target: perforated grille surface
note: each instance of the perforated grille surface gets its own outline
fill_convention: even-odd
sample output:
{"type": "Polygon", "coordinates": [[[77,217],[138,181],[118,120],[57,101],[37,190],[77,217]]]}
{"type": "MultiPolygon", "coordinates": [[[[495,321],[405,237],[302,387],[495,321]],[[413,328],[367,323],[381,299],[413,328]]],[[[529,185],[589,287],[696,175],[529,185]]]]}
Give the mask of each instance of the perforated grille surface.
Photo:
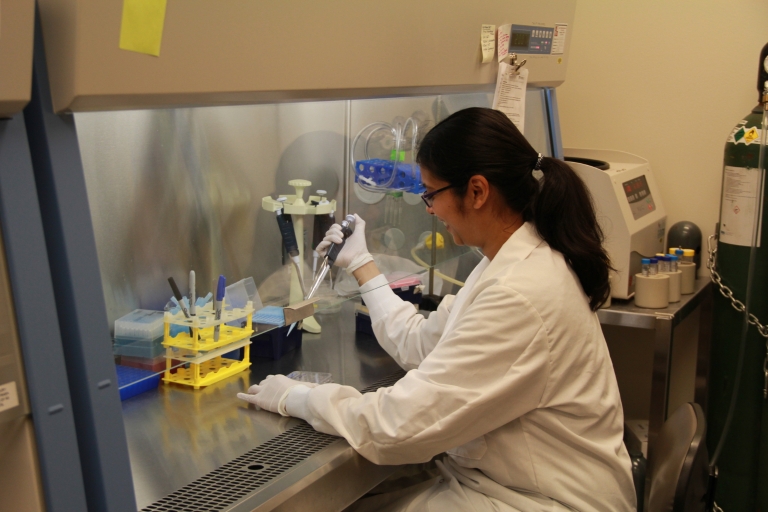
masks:
{"type": "Polygon", "coordinates": [[[394,385],[398,381],[405,375],[405,371],[399,371],[361,390],[361,393],[366,393],[375,391],[382,387],[388,387],[394,385]]]}
{"type": "MultiPolygon", "coordinates": [[[[316,432],[308,423],[303,422],[265,443],[143,509],[142,512],[213,512],[224,511],[258,489],[340,438],[316,432]]],[[[371,392],[381,387],[391,386],[405,374],[398,372],[360,391],[371,392]]]]}

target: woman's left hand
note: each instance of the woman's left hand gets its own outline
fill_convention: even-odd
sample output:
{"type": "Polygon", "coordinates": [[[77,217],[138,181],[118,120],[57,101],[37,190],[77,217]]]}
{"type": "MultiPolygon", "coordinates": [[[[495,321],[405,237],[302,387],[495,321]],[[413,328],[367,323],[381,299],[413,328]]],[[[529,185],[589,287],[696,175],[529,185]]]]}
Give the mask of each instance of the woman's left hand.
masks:
{"type": "Polygon", "coordinates": [[[268,411],[280,414],[284,416],[288,416],[284,404],[290,390],[292,388],[299,385],[303,385],[311,388],[317,386],[317,384],[293,380],[283,375],[269,375],[257,385],[251,386],[246,393],[238,393],[237,397],[268,411]]]}

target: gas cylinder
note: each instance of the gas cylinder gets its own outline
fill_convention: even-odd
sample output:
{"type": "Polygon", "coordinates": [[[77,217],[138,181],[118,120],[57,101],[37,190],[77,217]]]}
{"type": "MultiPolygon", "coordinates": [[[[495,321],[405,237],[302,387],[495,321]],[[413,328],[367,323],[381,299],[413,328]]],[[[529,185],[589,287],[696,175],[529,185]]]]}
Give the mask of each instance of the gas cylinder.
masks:
{"type": "MultiPolygon", "coordinates": [[[[713,323],[707,420],[707,443],[710,457],[715,457],[731,406],[731,401],[735,398],[733,415],[728,432],[717,455],[716,463],[719,473],[716,496],[717,504],[727,511],[768,510],[768,409],[766,398],[768,381],[766,353],[768,340],[755,325],[750,324],[745,341],[742,368],[738,373],[744,314],[733,307],[735,302],[718,291],[727,293],[726,287],[739,302],[746,303],[748,274],[755,219],[765,201],[765,187],[760,191],[761,175],[759,159],[762,136],[762,125],[765,106],[764,90],[768,79],[768,43],[762,48],[758,78],[759,101],[757,106],[737,124],[728,138],[725,146],[722,196],[715,265],[713,270],[714,284],[713,323]],[[734,398],[734,389],[738,378],[738,390],[734,398]]],[[[762,208],[761,223],[758,216],[758,245],[755,251],[749,309],[762,325],[768,325],[768,208],[762,208]]]]}

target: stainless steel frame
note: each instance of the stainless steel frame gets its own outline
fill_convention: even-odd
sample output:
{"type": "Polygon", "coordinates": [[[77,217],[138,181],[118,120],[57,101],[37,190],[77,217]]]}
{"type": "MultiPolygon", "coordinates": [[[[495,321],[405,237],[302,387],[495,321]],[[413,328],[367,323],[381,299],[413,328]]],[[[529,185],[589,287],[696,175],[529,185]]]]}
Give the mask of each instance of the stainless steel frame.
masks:
{"type": "MultiPolygon", "coordinates": [[[[681,301],[659,311],[640,308],[630,302],[618,304],[614,303],[610,308],[598,310],[598,317],[602,325],[608,325],[654,331],[653,367],[649,415],[648,466],[647,474],[650,479],[654,460],[654,442],[668,414],[672,353],[674,345],[675,328],[697,309],[700,311],[694,400],[706,411],[708,389],[707,384],[709,368],[709,353],[712,318],[712,289],[710,280],[704,276],[697,279],[694,294],[684,295],[681,301]]],[[[646,491],[650,489],[649,481],[646,481],[646,491]]]]}
{"type": "MultiPolygon", "coordinates": [[[[71,474],[70,481],[75,480],[79,469],[88,510],[110,512],[134,512],[135,504],[118,394],[116,374],[110,345],[103,343],[109,336],[100,277],[95,271],[99,266],[88,203],[85,182],[73,117],[54,115],[51,103],[48,74],[38,17],[36,21],[32,98],[24,113],[45,246],[49,259],[35,270],[43,275],[49,274],[52,285],[40,299],[55,301],[55,307],[46,318],[35,317],[35,322],[58,328],[65,364],[54,373],[66,372],[77,440],[56,438],[54,443],[64,443],[68,452],[76,455],[63,464],[63,468],[71,474]]],[[[69,413],[66,400],[48,410],[47,414],[69,413]]],[[[43,393],[61,393],[52,385],[48,384],[43,393]]],[[[56,502],[56,506],[67,507],[73,506],[65,502],[56,502]]],[[[45,354],[35,354],[31,357],[45,358],[45,354]]]]}
{"type": "Polygon", "coordinates": [[[41,475],[46,508],[50,512],[85,510],[86,505],[84,486],[80,467],[74,414],[65,364],[64,351],[53,293],[53,287],[24,117],[19,113],[11,119],[0,121],[0,219],[9,283],[12,292],[14,315],[23,358],[25,378],[28,390],[29,409],[34,427],[37,463],[41,475]]]}
{"type": "Polygon", "coordinates": [[[558,105],[555,88],[548,87],[543,89],[545,97],[545,107],[547,111],[548,131],[550,138],[551,156],[562,160],[564,158],[563,145],[560,126],[558,105]]]}
{"type": "Polygon", "coordinates": [[[231,509],[234,512],[264,512],[269,511],[290,512],[300,510],[310,510],[318,512],[330,512],[342,510],[396,471],[400,466],[381,466],[373,464],[362,457],[343,440],[339,440],[298,467],[283,480],[276,482],[273,489],[269,487],[249,500],[231,509]],[[260,504],[254,507],[251,502],[260,504]]]}

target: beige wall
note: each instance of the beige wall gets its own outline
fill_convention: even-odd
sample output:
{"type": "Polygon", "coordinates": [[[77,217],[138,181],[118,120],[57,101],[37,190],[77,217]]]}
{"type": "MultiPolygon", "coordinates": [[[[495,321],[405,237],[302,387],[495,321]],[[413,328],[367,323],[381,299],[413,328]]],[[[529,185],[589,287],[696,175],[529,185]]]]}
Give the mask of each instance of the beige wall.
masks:
{"type": "Polygon", "coordinates": [[[768,38],[768,3],[764,0],[641,1],[637,0],[578,0],[567,80],[558,91],[564,146],[569,147],[613,149],[636,154],[649,160],[661,190],[668,217],[667,227],[681,220],[693,221],[702,229],[704,238],[713,233],[718,220],[723,152],[726,137],[734,125],[756,105],[758,94],[756,88],[759,53],[768,38]]]}

